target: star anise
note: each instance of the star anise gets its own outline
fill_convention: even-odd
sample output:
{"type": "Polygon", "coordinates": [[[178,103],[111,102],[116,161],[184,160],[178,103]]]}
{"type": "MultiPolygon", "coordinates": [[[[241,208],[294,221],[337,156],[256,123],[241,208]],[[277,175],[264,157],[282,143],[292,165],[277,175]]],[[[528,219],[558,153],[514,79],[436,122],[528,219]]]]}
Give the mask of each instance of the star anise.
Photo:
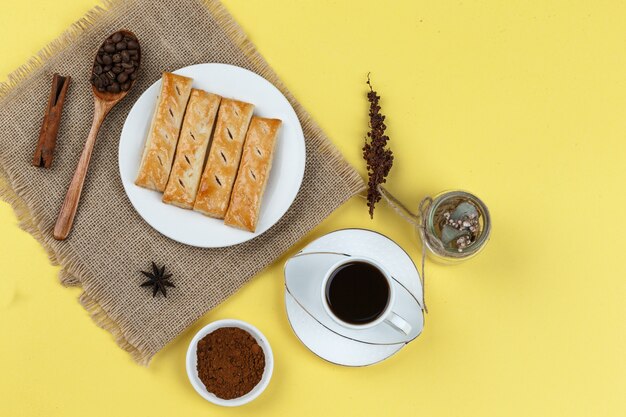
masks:
{"type": "Polygon", "coordinates": [[[172,274],[165,274],[165,264],[159,269],[156,264],[152,261],[152,272],[139,271],[144,275],[150,279],[140,285],[143,287],[148,286],[153,286],[153,298],[160,290],[164,297],[167,297],[166,287],[175,287],[175,285],[169,280],[172,274]]]}

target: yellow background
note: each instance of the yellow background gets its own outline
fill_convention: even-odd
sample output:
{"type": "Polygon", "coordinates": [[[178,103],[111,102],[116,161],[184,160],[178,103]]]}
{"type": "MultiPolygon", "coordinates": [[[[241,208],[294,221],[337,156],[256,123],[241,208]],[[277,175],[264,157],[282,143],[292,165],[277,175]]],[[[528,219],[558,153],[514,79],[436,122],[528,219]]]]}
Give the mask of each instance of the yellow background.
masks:
{"type": "MultiPolygon", "coordinates": [[[[282,258],[216,310],[207,314],[155,357],[149,369],[135,365],[106,332],[96,327],[76,300],[80,290],[61,288],[45,254],[33,238],[18,229],[11,207],[0,203],[0,416],[203,416],[207,415],[304,416],[422,415],[427,416],[626,416],[626,268],[625,264],[626,160],[626,3],[617,1],[358,1],[228,0],[226,5],[278,73],[351,162],[363,173],[360,149],[366,126],[365,76],[368,70],[381,97],[396,160],[387,187],[413,207],[423,196],[456,187],[473,191],[487,202],[493,214],[494,234],[485,252],[467,264],[451,267],[427,265],[427,298],[430,310],[423,335],[391,359],[373,367],[351,369],[330,365],[310,353],[291,332],[284,312],[282,258]],[[206,403],[188,384],[184,366],[186,348],[195,331],[208,322],[229,317],[247,320],[260,328],[272,342],[276,361],[274,377],[267,391],[252,404],[232,411],[206,403]]],[[[0,79],[16,68],[95,4],[93,0],[72,1],[3,1],[0,11],[0,79]]],[[[374,221],[369,220],[363,200],[357,197],[341,208],[292,250],[327,232],[343,227],[364,227],[383,232],[400,243],[418,262],[420,249],[409,227],[381,203],[374,221]]]]}

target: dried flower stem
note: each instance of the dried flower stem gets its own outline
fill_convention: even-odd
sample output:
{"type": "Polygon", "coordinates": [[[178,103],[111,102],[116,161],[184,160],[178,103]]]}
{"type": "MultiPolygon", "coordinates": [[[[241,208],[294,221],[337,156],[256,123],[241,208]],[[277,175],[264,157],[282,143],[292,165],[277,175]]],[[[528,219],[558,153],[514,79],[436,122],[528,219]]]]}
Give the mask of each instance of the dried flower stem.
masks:
{"type": "Polygon", "coordinates": [[[363,148],[363,157],[366,161],[368,176],[368,181],[367,204],[369,208],[370,217],[373,218],[375,204],[382,198],[377,186],[386,182],[386,178],[389,173],[393,163],[393,154],[391,150],[386,148],[389,138],[385,133],[386,128],[384,115],[379,112],[381,108],[379,104],[380,97],[372,87],[368,73],[367,82],[369,89],[367,97],[370,104],[369,109],[369,129],[363,148]]]}

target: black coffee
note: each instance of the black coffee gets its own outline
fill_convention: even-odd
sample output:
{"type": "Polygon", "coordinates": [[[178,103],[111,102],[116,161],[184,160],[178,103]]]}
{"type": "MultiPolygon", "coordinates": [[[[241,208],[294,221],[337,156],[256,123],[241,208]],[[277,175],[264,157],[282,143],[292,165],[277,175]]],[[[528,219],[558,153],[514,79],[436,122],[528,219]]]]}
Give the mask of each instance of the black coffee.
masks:
{"type": "Polygon", "coordinates": [[[386,310],[390,291],[388,283],[382,272],[374,266],[368,263],[356,261],[341,265],[331,275],[326,286],[326,299],[332,312],[340,319],[350,324],[361,325],[369,323],[377,319],[386,310]]]}

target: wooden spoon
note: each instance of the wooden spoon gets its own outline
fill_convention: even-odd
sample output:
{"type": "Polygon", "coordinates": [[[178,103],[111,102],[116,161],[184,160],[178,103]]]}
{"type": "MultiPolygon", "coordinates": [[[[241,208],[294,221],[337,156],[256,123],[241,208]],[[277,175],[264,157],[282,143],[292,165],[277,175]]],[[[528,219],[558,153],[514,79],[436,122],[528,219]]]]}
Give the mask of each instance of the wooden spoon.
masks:
{"type": "MultiPolygon", "coordinates": [[[[94,116],[91,128],[72,180],[69,186],[54,229],[53,234],[54,238],[58,240],[65,240],[70,233],[77,210],[84,182],[93,150],[99,130],[103,122],[107,115],[114,106],[126,96],[130,88],[127,91],[120,91],[116,93],[105,91],[99,91],[93,84],[92,87],[94,98],[94,116]]],[[[133,39],[138,43],[137,38],[132,32],[125,30],[120,30],[119,33],[133,39]]],[[[141,49],[137,48],[138,54],[136,71],[138,70],[141,59],[141,49]]],[[[94,67],[98,64],[97,59],[94,59],[94,67]]],[[[130,80],[130,87],[134,84],[134,80],[130,80]]],[[[106,42],[100,48],[104,48],[106,42]]],[[[114,36],[110,35],[107,40],[114,36]]]]}

